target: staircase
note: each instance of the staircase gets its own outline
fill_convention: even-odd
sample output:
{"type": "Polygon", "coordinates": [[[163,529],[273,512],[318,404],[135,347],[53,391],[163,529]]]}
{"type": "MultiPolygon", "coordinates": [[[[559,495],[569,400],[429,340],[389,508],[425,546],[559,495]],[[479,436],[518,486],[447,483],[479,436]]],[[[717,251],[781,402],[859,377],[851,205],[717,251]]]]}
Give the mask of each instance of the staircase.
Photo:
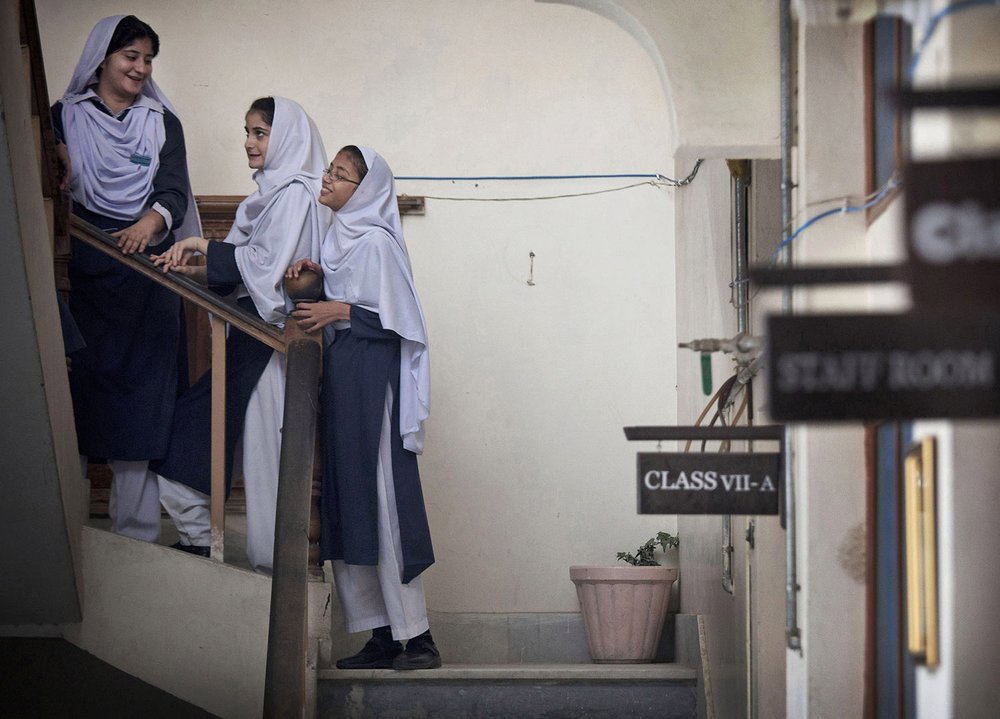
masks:
{"type": "MultiPolygon", "coordinates": [[[[493,615],[485,614],[464,615],[431,613],[431,627],[445,663],[441,669],[419,671],[319,669],[316,716],[367,719],[433,718],[464,719],[580,719],[619,718],[694,719],[705,714],[700,680],[697,617],[679,614],[666,632],[660,655],[676,655],[679,660],[644,664],[593,664],[587,653],[580,614],[493,615]]],[[[333,630],[337,656],[348,655],[364,643],[366,635],[338,636],[339,617],[333,616],[333,630]]],[[[321,651],[321,665],[331,668],[332,660],[321,651]]]]}
{"type": "MultiPolygon", "coordinates": [[[[11,539],[7,544],[22,547],[4,574],[19,591],[6,615],[21,623],[57,625],[73,645],[161,689],[220,716],[260,715],[271,580],[241,569],[237,558],[220,564],[83,526],[89,509],[94,520],[106,513],[106,496],[97,490],[89,499],[80,480],[63,355],[51,328],[56,327],[55,290],[68,290],[65,274],[67,229],[61,195],[55,185],[48,106],[32,2],[25,0],[3,9],[4,68],[18,68],[29,85],[27,92],[11,89],[21,73],[5,73],[1,129],[20,132],[8,142],[10,177],[31,178],[31,192],[18,192],[20,205],[31,199],[37,206],[18,214],[34,234],[18,237],[15,213],[6,214],[12,229],[3,236],[20,240],[9,256],[27,259],[9,264],[28,267],[27,283],[6,283],[5,305],[12,317],[46,318],[44,337],[29,327],[9,344],[26,348],[24,363],[45,360],[44,382],[23,382],[18,404],[19,416],[0,436],[0,442],[18,473],[0,505],[11,539]],[[16,430],[37,414],[53,424],[30,444],[16,430]],[[11,118],[30,117],[30,134],[11,118]],[[28,471],[35,466],[49,471],[42,481],[28,471]],[[20,54],[11,36],[21,31],[20,54]],[[24,449],[23,461],[12,448],[24,449]]],[[[589,662],[580,614],[496,615],[431,615],[431,625],[446,662],[441,669],[419,672],[334,670],[332,657],[353,654],[367,637],[338,635],[341,619],[328,613],[329,584],[310,582],[310,628],[332,626],[333,637],[309,636],[321,648],[315,669],[315,717],[559,718],[636,717],[691,719],[705,715],[696,617],[677,616],[677,634],[668,633],[670,661],[638,665],[599,665],[589,662]]],[[[236,540],[226,550],[239,550],[236,540]]]]}
{"type": "Polygon", "coordinates": [[[440,717],[476,719],[542,719],[571,718],[694,719],[697,715],[695,669],[674,664],[619,665],[578,664],[522,664],[518,665],[448,665],[436,670],[405,672],[389,670],[351,671],[328,670],[320,672],[317,717],[343,717],[353,719],[398,719],[402,717],[440,717]]]}

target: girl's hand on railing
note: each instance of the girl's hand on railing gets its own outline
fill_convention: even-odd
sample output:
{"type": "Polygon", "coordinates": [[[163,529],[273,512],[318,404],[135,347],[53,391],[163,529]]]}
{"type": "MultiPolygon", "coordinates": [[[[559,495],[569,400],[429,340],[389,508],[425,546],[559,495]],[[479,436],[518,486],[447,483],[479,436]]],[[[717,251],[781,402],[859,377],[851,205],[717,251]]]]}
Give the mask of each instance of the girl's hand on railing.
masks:
{"type": "Polygon", "coordinates": [[[162,216],[156,211],[151,209],[136,223],[110,235],[118,240],[118,246],[124,254],[132,254],[144,251],[151,240],[165,230],[165,222],[162,216]]]}
{"type": "Polygon", "coordinates": [[[193,236],[177,242],[165,252],[151,257],[154,264],[158,267],[162,267],[164,273],[172,271],[182,274],[191,275],[190,268],[185,267],[192,256],[196,253],[208,254],[208,241],[200,237],[193,236]]]}
{"type": "Polygon", "coordinates": [[[315,262],[309,259],[300,259],[286,269],[285,277],[289,279],[297,279],[303,270],[309,270],[323,277],[323,270],[321,266],[315,262]]]}
{"type": "Polygon", "coordinates": [[[318,331],[337,320],[350,320],[350,305],[342,302],[330,300],[296,304],[296,309],[291,312],[291,317],[296,320],[297,326],[308,334],[318,331]]]}

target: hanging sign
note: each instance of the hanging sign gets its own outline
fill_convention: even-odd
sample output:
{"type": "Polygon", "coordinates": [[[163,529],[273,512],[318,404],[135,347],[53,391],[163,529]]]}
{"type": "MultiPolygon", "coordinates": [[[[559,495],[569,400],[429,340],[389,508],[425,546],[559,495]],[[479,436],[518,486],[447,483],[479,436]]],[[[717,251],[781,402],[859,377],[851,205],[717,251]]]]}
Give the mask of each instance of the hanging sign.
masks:
{"type": "Polygon", "coordinates": [[[768,323],[768,354],[769,416],[780,421],[896,419],[917,418],[971,418],[1000,416],[1000,313],[979,309],[898,314],[770,316],[768,323]]]}
{"type": "Polygon", "coordinates": [[[780,473],[780,453],[663,453],[638,453],[638,514],[703,514],[778,515],[778,489],[780,473]]]}
{"type": "Polygon", "coordinates": [[[908,240],[912,298],[916,307],[938,307],[948,305],[1000,307],[1000,157],[910,163],[906,170],[906,232],[908,240]]]}

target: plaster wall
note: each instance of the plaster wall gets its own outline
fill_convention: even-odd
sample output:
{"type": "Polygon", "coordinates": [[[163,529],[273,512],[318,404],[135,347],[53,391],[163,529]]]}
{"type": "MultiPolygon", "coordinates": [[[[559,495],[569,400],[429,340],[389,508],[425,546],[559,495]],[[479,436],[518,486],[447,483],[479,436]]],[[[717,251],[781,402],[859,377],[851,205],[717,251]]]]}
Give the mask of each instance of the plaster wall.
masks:
{"type": "MultiPolygon", "coordinates": [[[[615,189],[639,180],[503,181],[401,181],[397,192],[428,196],[426,215],[405,217],[404,228],[430,330],[433,404],[421,469],[438,563],[425,576],[429,608],[439,612],[571,612],[579,609],[567,567],[575,563],[614,562],[615,552],[632,549],[660,529],[677,530],[674,518],[635,516],[634,451],[621,432],[626,424],[673,424],[676,381],[673,204],[677,190],[642,186],[620,191],[573,198],[504,202],[486,200],[573,194],[615,189]]],[[[255,96],[272,93],[296,98],[316,120],[329,152],[352,141],[377,147],[398,175],[467,176],[638,173],[688,174],[691,162],[672,164],[670,111],[656,66],[632,36],[605,18],[575,8],[516,0],[500,3],[295,0],[289,4],[136,0],[127,9],[150,23],[162,37],[154,75],[179,110],[185,131],[195,194],[241,194],[253,189],[242,148],[244,109],[255,96]]],[[[37,0],[50,92],[55,100],[66,85],[88,32],[97,19],[122,10],[118,2],[37,0]]]]}
{"type": "MultiPolygon", "coordinates": [[[[796,478],[798,606],[803,652],[789,652],[788,706],[808,717],[858,716],[862,715],[864,651],[864,523],[865,501],[863,432],[859,423],[836,425],[811,424],[795,428],[794,465],[796,478]]],[[[832,198],[864,194],[862,31],[860,26],[800,28],[798,39],[798,123],[796,217],[793,227],[797,227],[822,208],[811,204],[832,198]]],[[[836,216],[815,225],[794,242],[796,263],[858,263],[866,259],[864,212],[836,216]]],[[[796,293],[796,313],[848,312],[866,310],[867,294],[850,289],[817,289],[796,293]]]]}
{"type": "MultiPolygon", "coordinates": [[[[856,576],[860,528],[851,526],[863,518],[863,499],[857,479],[862,477],[861,433],[847,424],[830,430],[811,425],[799,431],[798,474],[800,481],[800,625],[803,630],[803,655],[789,654],[789,710],[799,716],[822,717],[860,714],[861,685],[863,599],[856,576]]],[[[998,661],[994,628],[995,595],[1000,583],[992,569],[991,521],[987,508],[997,505],[991,469],[996,463],[996,422],[916,422],[914,437],[933,436],[938,440],[938,527],[941,664],[934,670],[918,664],[915,678],[916,716],[988,716],[997,699],[994,677],[998,661]]],[[[861,28],[808,28],[800,33],[800,180],[797,208],[821,198],[860,193],[863,159],[855,155],[861,144],[849,142],[863,116],[855,97],[862,87],[851,58],[861,59],[855,44],[861,28]]],[[[995,53],[988,52],[1000,18],[997,9],[977,8],[944,21],[923,54],[916,83],[995,82],[1000,70],[995,53]]],[[[903,197],[897,197],[868,227],[863,224],[864,213],[833,218],[817,225],[797,242],[797,258],[802,262],[898,262],[904,260],[903,197]]],[[[959,117],[957,113],[918,113],[912,131],[914,156],[927,158],[979,154],[998,146],[996,116],[959,117]]],[[[800,293],[798,306],[809,311],[905,311],[911,306],[906,288],[890,285],[854,292],[842,290],[800,293]]],[[[915,27],[914,38],[919,41],[926,27],[915,27]]]]}
{"type": "Polygon", "coordinates": [[[127,668],[128,673],[219,716],[237,718],[262,714],[271,587],[270,579],[245,570],[205,560],[85,526],[82,533],[85,578],[82,623],[66,627],[66,637],[110,665],[127,668]]]}
{"type": "MultiPolygon", "coordinates": [[[[682,612],[703,616],[707,644],[708,672],[716,716],[780,716],[785,714],[785,672],[783,628],[784,534],[777,517],[731,516],[733,592],[724,589],[724,516],[679,516],[682,612]],[[754,532],[754,547],[746,539],[748,530],[754,532]]],[[[678,273],[678,340],[733,337],[737,330],[736,298],[731,287],[733,275],[731,211],[733,200],[732,178],[725,162],[711,159],[702,167],[703,180],[677,196],[677,265],[692,270],[678,273]]],[[[766,264],[780,237],[780,174],[776,162],[758,161],[752,164],[749,198],[750,263],[766,264]]],[[[678,424],[694,424],[708,401],[701,388],[698,352],[678,349],[678,424]]],[[[752,292],[748,331],[759,336],[763,331],[763,315],[777,308],[778,292],[752,292]]],[[[714,392],[736,369],[731,354],[711,354],[714,392]]],[[[767,423],[764,376],[754,379],[754,423],[767,423]]],[[[756,446],[759,451],[774,451],[776,446],[756,446]]],[[[718,444],[709,442],[706,451],[716,451],[718,444]]],[[[699,451],[701,443],[695,443],[690,451],[699,451]]],[[[734,452],[746,449],[737,442],[734,452]]],[[[678,451],[687,444],[678,442],[678,451]]]]}
{"type": "Polygon", "coordinates": [[[775,158],[780,156],[778,3],[773,0],[716,0],[694,3],[683,0],[541,0],[576,5],[609,18],[630,32],[654,59],[671,102],[676,132],[672,149],[677,158],[775,158]]]}
{"type": "MultiPolygon", "coordinates": [[[[1000,698],[995,677],[1000,668],[1000,635],[995,617],[1000,583],[995,550],[1000,533],[994,514],[1000,498],[995,476],[1000,457],[1000,423],[994,421],[916,422],[913,438],[934,437],[937,443],[938,523],[937,530],[940,664],[936,669],[917,664],[915,681],[916,715],[920,719],[943,716],[991,717],[1000,698]]],[[[915,76],[915,84],[922,86],[944,86],[964,84],[995,84],[1000,76],[1000,57],[993,51],[1000,28],[1000,8],[971,6],[967,10],[951,14],[942,23],[923,54],[915,76]]],[[[914,117],[913,148],[914,158],[996,156],[1000,146],[1000,111],[973,112],[919,112],[914,117]]],[[[933,2],[934,10],[943,9],[945,2],[933,2]]]]}
{"type": "MultiPolygon", "coordinates": [[[[747,661],[745,654],[746,630],[746,551],[745,542],[733,542],[733,583],[737,590],[731,594],[723,590],[722,516],[685,515],[677,517],[680,536],[680,586],[681,612],[703,615],[708,663],[705,669],[716,716],[738,717],[745,715],[747,661]]],[[[700,182],[687,187],[677,200],[677,266],[698,270],[677,274],[678,342],[707,338],[731,338],[736,332],[736,317],[727,286],[732,278],[730,212],[732,201],[730,172],[724,160],[706,160],[699,175],[700,182]]],[[[678,425],[694,425],[710,397],[703,394],[700,370],[700,353],[678,348],[678,425]]],[[[734,371],[729,355],[712,353],[712,394],[734,371]]],[[[683,451],[687,442],[677,442],[676,451],[683,451]]],[[[694,443],[692,451],[698,451],[700,443],[694,443]]],[[[733,518],[736,527],[743,518],[733,518]]],[[[708,451],[717,450],[713,442],[708,451]]]]}

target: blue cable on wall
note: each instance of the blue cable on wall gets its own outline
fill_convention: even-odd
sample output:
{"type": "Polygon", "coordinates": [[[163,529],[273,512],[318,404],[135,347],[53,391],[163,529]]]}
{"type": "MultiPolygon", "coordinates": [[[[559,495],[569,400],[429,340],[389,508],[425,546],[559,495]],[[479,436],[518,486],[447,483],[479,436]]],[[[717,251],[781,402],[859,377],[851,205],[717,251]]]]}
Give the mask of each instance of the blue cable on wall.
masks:
{"type": "Polygon", "coordinates": [[[926,47],[942,19],[950,14],[980,6],[1000,5],[1000,0],[961,0],[943,8],[933,15],[928,22],[926,31],[917,49],[913,54],[907,72],[907,79],[911,84],[917,66],[926,47]]]}
{"type": "Polygon", "coordinates": [[[657,179],[665,177],[657,173],[624,173],[622,174],[587,174],[565,175],[539,175],[517,176],[395,176],[396,181],[409,180],[432,181],[487,181],[518,180],[522,181],[541,180],[601,179],[619,179],[628,178],[657,179]]]}
{"type": "MultiPolygon", "coordinates": [[[[902,181],[894,175],[886,184],[872,199],[862,205],[856,206],[845,206],[825,211],[816,215],[805,222],[779,244],[772,257],[771,262],[772,266],[776,263],[780,252],[808,228],[817,222],[833,215],[864,210],[874,206],[890,195],[892,190],[901,185],[902,181]]],[[[951,14],[976,7],[1000,5],[1000,0],[961,0],[943,8],[933,15],[927,24],[927,28],[917,49],[912,56],[907,73],[907,80],[912,83],[913,76],[922,54],[942,19],[951,14]]]]}

